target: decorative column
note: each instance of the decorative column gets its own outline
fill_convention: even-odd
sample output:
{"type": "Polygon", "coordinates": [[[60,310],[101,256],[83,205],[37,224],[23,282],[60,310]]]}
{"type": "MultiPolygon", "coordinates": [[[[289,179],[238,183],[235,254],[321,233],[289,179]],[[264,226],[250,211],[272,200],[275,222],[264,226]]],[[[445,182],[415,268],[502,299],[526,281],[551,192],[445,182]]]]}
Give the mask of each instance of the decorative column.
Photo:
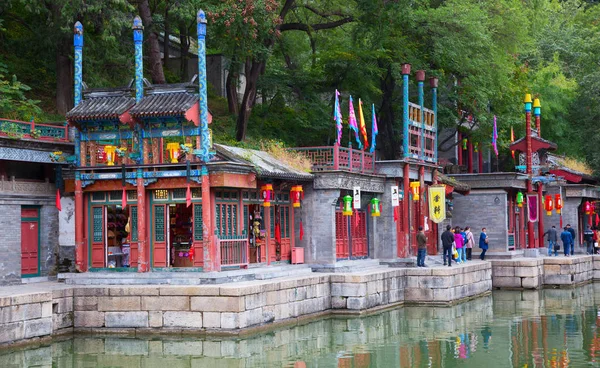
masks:
{"type": "Polygon", "coordinates": [[[410,182],[409,178],[410,172],[410,165],[406,161],[403,169],[403,187],[404,197],[402,202],[404,219],[403,225],[404,239],[404,246],[398,252],[398,258],[404,258],[408,257],[408,253],[410,236],[410,232],[409,221],[410,217],[409,212],[410,201],[409,194],[410,182]]]}
{"type": "MultiPolygon", "coordinates": [[[[527,193],[533,193],[532,182],[532,146],[531,115],[532,103],[531,94],[526,94],[524,101],[525,108],[526,126],[526,173],[528,177],[526,183],[527,193]]],[[[528,248],[535,248],[535,241],[534,224],[527,218],[528,244],[528,248]]]]}
{"type": "Polygon", "coordinates": [[[467,162],[468,168],[468,173],[472,174],[473,172],[474,155],[473,154],[473,144],[471,139],[469,139],[467,144],[468,150],[468,164],[467,162]]]}
{"type": "MultiPolygon", "coordinates": [[[[538,207],[539,211],[538,234],[538,247],[543,249],[544,245],[544,216],[542,213],[541,209],[544,208],[543,197],[543,183],[539,182],[537,185],[538,193],[538,207]]],[[[541,107],[540,100],[536,97],[533,104],[534,114],[536,126],[538,132],[538,136],[541,137],[541,107]]]]}
{"type": "MultiPolygon", "coordinates": [[[[139,103],[143,97],[143,49],[142,45],[143,41],[143,25],[140,17],[136,16],[133,21],[133,35],[135,50],[135,97],[136,103],[139,103]]],[[[135,132],[138,145],[139,163],[146,164],[146,155],[144,155],[143,143],[143,122],[140,121],[135,127],[135,132]]]]}
{"type": "MultiPolygon", "coordinates": [[[[199,105],[201,139],[200,156],[203,163],[210,161],[210,135],[208,127],[207,81],[206,70],[206,48],[205,44],[207,19],[203,10],[199,10],[197,14],[198,60],[199,105]]],[[[213,220],[214,206],[212,202],[209,175],[207,167],[203,164],[202,169],[202,208],[203,230],[204,254],[204,272],[221,271],[220,253],[220,249],[215,238],[213,238],[213,220]]]]}
{"type": "Polygon", "coordinates": [[[434,153],[434,162],[437,163],[438,161],[438,135],[437,112],[437,98],[438,78],[432,76],[429,80],[432,91],[432,108],[434,116],[434,131],[435,129],[434,137],[435,137],[433,145],[434,153]]]}
{"type": "Polygon", "coordinates": [[[145,189],[142,169],[137,169],[136,177],[137,179],[137,196],[138,216],[137,220],[138,230],[138,272],[145,272],[149,271],[149,263],[147,257],[149,250],[147,246],[147,224],[145,216],[146,214],[146,193],[145,189]]]}
{"type": "Polygon", "coordinates": [[[425,197],[424,193],[426,193],[425,187],[424,176],[424,166],[420,166],[419,169],[419,177],[420,185],[419,189],[420,193],[419,198],[419,213],[418,226],[424,226],[425,225],[424,218],[425,209],[424,211],[425,201],[424,199],[425,197]]]}
{"type": "Polygon", "coordinates": [[[425,160],[425,130],[426,132],[424,117],[424,93],[423,88],[425,77],[425,70],[419,70],[416,72],[416,76],[418,87],[418,101],[420,108],[420,115],[419,117],[421,125],[420,140],[420,148],[421,160],[425,160]]]}
{"type": "Polygon", "coordinates": [[[538,133],[538,137],[541,137],[541,108],[540,99],[536,98],[533,103],[534,112],[536,128],[538,133]]]}
{"type": "Polygon", "coordinates": [[[410,157],[409,148],[409,139],[410,141],[409,132],[409,77],[411,70],[411,65],[406,63],[402,64],[403,86],[403,156],[405,160],[410,157]]]}
{"type": "MultiPolygon", "coordinates": [[[[75,171],[75,264],[77,272],[84,272],[88,270],[85,254],[84,233],[84,216],[83,195],[82,184],[79,171],[75,171]]],[[[82,59],[83,37],[83,28],[81,22],[76,22],[74,28],[74,50],[75,54],[74,89],[74,106],[76,106],[81,102],[82,92],[82,59]]],[[[74,135],[74,141],[75,163],[78,168],[81,164],[80,157],[80,131],[76,128],[72,127],[74,135]]]]}

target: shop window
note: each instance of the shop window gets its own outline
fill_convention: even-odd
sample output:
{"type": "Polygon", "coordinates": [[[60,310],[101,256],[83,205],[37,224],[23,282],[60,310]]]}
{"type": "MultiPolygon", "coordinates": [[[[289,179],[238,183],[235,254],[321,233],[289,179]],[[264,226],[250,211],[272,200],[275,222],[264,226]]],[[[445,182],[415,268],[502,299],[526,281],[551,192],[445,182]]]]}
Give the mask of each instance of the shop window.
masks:
{"type": "Polygon", "coordinates": [[[158,206],[159,210],[155,211],[155,241],[160,242],[164,242],[165,240],[165,217],[164,210],[161,209],[163,208],[158,206]]]}
{"type": "Polygon", "coordinates": [[[129,190],[128,192],[127,190],[127,200],[130,201],[137,201],[137,191],[133,190],[129,190]]]}
{"type": "Polygon", "coordinates": [[[245,200],[249,199],[249,192],[247,191],[243,191],[242,194],[242,198],[245,200]]]}
{"type": "Polygon", "coordinates": [[[168,200],[168,190],[163,189],[159,189],[154,191],[154,199],[157,200],[163,201],[168,200]]]}
{"type": "Polygon", "coordinates": [[[192,198],[195,199],[201,199],[202,197],[202,192],[201,188],[192,188],[191,190],[192,198]]]}
{"type": "Polygon", "coordinates": [[[194,205],[194,240],[197,241],[202,241],[203,239],[203,230],[202,209],[202,205],[196,205],[198,204],[194,205]]]}
{"type": "Polygon", "coordinates": [[[93,207],[93,242],[99,243],[104,241],[103,236],[103,208],[101,207],[93,207]]]}
{"type": "Polygon", "coordinates": [[[216,212],[215,214],[216,226],[219,236],[230,236],[237,235],[237,205],[233,204],[216,204],[216,212]]]}
{"type": "Polygon", "coordinates": [[[105,192],[92,192],[91,197],[91,201],[94,202],[104,202],[105,200],[105,192]]]}
{"type": "Polygon", "coordinates": [[[131,231],[131,238],[132,242],[137,242],[138,240],[138,223],[137,225],[138,217],[137,206],[132,206],[131,209],[130,227],[131,231]]]}

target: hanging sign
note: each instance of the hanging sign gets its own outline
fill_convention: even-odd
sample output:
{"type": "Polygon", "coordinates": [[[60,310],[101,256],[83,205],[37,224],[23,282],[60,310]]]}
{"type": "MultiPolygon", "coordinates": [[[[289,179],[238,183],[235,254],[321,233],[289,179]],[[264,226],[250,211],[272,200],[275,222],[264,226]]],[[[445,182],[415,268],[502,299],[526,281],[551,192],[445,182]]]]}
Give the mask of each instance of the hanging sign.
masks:
{"type": "Polygon", "coordinates": [[[446,219],[446,210],[445,206],[446,198],[445,186],[428,186],[428,192],[429,212],[431,219],[434,223],[439,223],[446,219]]]}
{"type": "Polygon", "coordinates": [[[396,207],[399,206],[399,190],[398,186],[392,186],[391,189],[391,195],[392,203],[392,207],[396,207]]]}
{"type": "Polygon", "coordinates": [[[528,221],[531,222],[537,222],[539,215],[538,217],[539,212],[537,194],[535,193],[530,193],[526,194],[527,201],[528,215],[528,221]]]}
{"type": "Polygon", "coordinates": [[[353,187],[353,208],[356,209],[360,209],[361,207],[361,192],[360,187],[353,187]]]}

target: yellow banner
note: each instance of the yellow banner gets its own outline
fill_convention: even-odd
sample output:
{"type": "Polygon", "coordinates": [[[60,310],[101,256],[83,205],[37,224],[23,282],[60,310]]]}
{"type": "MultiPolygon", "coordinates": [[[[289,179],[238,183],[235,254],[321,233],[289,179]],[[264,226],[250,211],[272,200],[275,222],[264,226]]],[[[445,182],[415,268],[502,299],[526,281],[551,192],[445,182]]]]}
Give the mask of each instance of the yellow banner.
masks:
{"type": "Polygon", "coordinates": [[[428,194],[429,214],[431,220],[435,223],[439,223],[446,219],[445,186],[441,185],[442,186],[429,186],[428,190],[428,194]]]}

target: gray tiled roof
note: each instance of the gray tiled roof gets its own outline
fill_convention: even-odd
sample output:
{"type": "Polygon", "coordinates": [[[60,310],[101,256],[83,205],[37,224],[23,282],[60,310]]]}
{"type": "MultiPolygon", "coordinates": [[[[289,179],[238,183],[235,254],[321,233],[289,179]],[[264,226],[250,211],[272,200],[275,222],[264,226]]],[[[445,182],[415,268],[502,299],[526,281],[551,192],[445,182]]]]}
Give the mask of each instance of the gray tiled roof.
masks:
{"type": "Polygon", "coordinates": [[[197,95],[184,91],[178,92],[158,92],[147,95],[130,110],[131,115],[135,117],[173,116],[184,115],[198,100],[197,95]]]}
{"type": "Polygon", "coordinates": [[[128,110],[135,104],[135,99],[125,94],[99,94],[90,96],[75,107],[66,114],[67,119],[71,121],[94,120],[101,120],[118,119],[120,115],[124,113],[128,110]]]}

